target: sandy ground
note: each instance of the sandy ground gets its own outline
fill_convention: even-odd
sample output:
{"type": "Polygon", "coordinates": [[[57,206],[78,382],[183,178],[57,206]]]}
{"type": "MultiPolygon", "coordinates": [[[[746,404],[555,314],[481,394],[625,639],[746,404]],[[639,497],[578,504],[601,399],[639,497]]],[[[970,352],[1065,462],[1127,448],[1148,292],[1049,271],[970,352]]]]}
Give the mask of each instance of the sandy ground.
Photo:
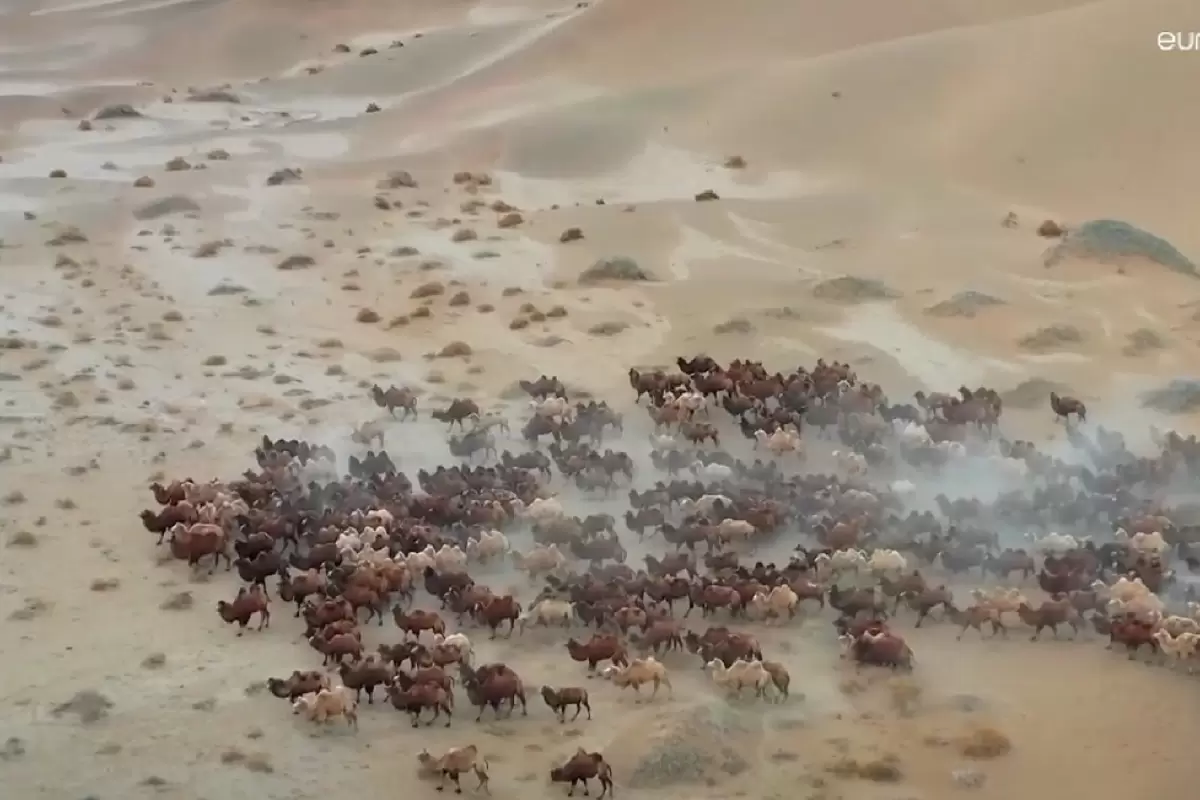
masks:
{"type": "MultiPolygon", "coordinates": [[[[360,734],[313,733],[252,685],[314,662],[282,607],[270,632],[236,639],[211,610],[232,592],[229,576],[195,584],[179,564],[162,565],[137,519],[151,475],[235,475],[259,433],[300,434],[344,447],[350,426],[375,415],[364,390],[374,380],[421,387],[425,409],[461,393],[495,406],[516,377],[556,373],[571,385],[627,405],[624,369],[703,351],[721,359],[749,355],[785,367],[823,356],[850,361],[899,400],[915,389],[1052,381],[1087,400],[1095,418],[1136,435],[1148,421],[1136,394],[1182,374],[1196,358],[1195,280],[1145,260],[1072,259],[1046,267],[1039,222],[1118,218],[1146,227],[1188,253],[1200,253],[1189,187],[1200,174],[1193,97],[1200,54],[1158,52],[1156,32],[1200,28],[1193,4],[1178,0],[1038,0],[888,4],[808,0],[536,2],[250,3],[233,0],[96,0],[71,4],[14,0],[0,9],[0,434],[3,453],[0,740],[0,780],[14,798],[390,796],[409,781],[419,747],[477,742],[491,760],[497,797],[557,796],[543,772],[578,744],[607,751],[623,794],[688,797],[941,798],[962,793],[951,773],[973,768],[985,776],[978,798],[1080,794],[1160,796],[1194,786],[1195,682],[1079,643],[957,642],[945,629],[913,633],[920,698],[908,714],[894,707],[895,680],[846,672],[824,618],[763,635],[790,665],[801,700],[767,710],[735,705],[735,732],[710,755],[743,763],[702,783],[630,790],[623,782],[654,738],[727,710],[691,660],[675,662],[675,698],[644,706],[594,685],[595,721],[559,727],[537,701],[529,719],[414,732],[389,709],[370,709],[360,734]],[[995,725],[1014,740],[1011,755],[979,765],[958,754],[954,739],[976,725],[995,725]],[[577,276],[598,257],[633,257],[656,281],[580,287],[577,276]],[[897,758],[904,779],[880,785],[829,773],[839,759],[897,758]],[[54,709],[87,689],[111,701],[101,720],[54,709]],[[961,302],[929,311],[969,290],[994,300],[966,316],[961,302]],[[827,280],[862,278],[854,297],[829,299],[827,280]],[[138,118],[94,119],[101,108],[125,102],[138,118]],[[192,609],[159,608],[180,592],[191,593],[192,609]],[[470,356],[438,357],[450,342],[467,343],[470,356]],[[1022,341],[1053,325],[1075,333],[1022,341]],[[277,186],[267,179],[284,168],[300,172],[277,186]]],[[[552,633],[483,645],[486,658],[510,660],[529,682],[582,683],[552,633]]],[[[448,458],[439,432],[422,422],[391,434],[406,470],[448,458]]],[[[1008,433],[1049,441],[1054,435],[1041,389],[1005,414],[1008,433]]],[[[372,641],[397,640],[389,623],[372,641]]]]}

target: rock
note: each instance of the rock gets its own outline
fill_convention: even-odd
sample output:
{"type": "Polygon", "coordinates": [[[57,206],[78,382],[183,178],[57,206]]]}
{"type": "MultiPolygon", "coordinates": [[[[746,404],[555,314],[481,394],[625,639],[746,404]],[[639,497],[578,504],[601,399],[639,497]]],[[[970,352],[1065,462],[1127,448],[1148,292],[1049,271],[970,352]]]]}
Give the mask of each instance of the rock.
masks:
{"type": "Polygon", "coordinates": [[[192,169],[192,165],[187,160],[182,157],[175,157],[166,163],[165,167],[166,171],[186,171],[192,169]]]}
{"type": "Polygon", "coordinates": [[[1174,414],[1188,414],[1200,409],[1200,381],[1188,379],[1174,379],[1164,387],[1143,393],[1141,397],[1142,406],[1158,412],[1174,414]]]}
{"type": "Polygon", "coordinates": [[[386,178],[380,180],[377,184],[377,189],[418,188],[418,184],[414,177],[407,171],[398,170],[389,172],[386,178]]]}
{"type": "Polygon", "coordinates": [[[881,281],[851,276],[842,276],[822,281],[815,286],[812,291],[813,296],[819,299],[845,304],[880,301],[898,298],[900,294],[891,289],[881,281]]]}
{"type": "Polygon", "coordinates": [[[713,329],[713,333],[718,335],[733,334],[748,334],[754,332],[754,327],[750,321],[741,317],[735,317],[723,322],[715,325],[713,329]]]}
{"type": "Polygon", "coordinates": [[[382,110],[380,106],[373,102],[369,102],[365,109],[365,113],[377,113],[382,110]]]}
{"type": "Polygon", "coordinates": [[[1125,356],[1136,357],[1151,351],[1161,349],[1166,346],[1165,340],[1156,332],[1148,328],[1140,328],[1127,335],[1128,342],[1122,351],[1125,356]]]}
{"type": "Polygon", "coordinates": [[[78,125],[78,130],[86,132],[93,130],[93,125],[91,121],[85,119],[80,121],[78,125]]]}
{"type": "Polygon", "coordinates": [[[144,204],[133,211],[134,218],[142,221],[158,219],[164,216],[178,214],[193,213],[201,211],[201,207],[196,201],[185,195],[170,195],[144,204]]]}
{"type": "Polygon", "coordinates": [[[471,303],[470,295],[465,291],[459,291],[449,299],[448,306],[453,307],[465,306],[471,303]]]}
{"type": "Polygon", "coordinates": [[[582,240],[584,237],[582,230],[578,227],[571,227],[564,230],[560,235],[559,239],[560,243],[567,243],[575,241],[582,240]]]}
{"type": "Polygon", "coordinates": [[[521,330],[527,328],[529,324],[529,320],[523,317],[517,317],[510,322],[508,326],[510,330],[521,330]]]}
{"type": "Polygon", "coordinates": [[[48,177],[52,179],[64,179],[68,177],[67,171],[60,169],[55,169],[48,172],[48,177]]]}
{"type": "Polygon", "coordinates": [[[710,189],[706,189],[694,195],[694,200],[697,202],[703,202],[719,200],[719,195],[714,191],[710,189]]]}
{"type": "Polygon", "coordinates": [[[141,176],[132,183],[135,188],[153,188],[155,184],[154,180],[148,176],[141,176]]]}
{"type": "Polygon", "coordinates": [[[1031,334],[1025,336],[1018,340],[1018,344],[1021,348],[1037,353],[1042,353],[1066,348],[1072,345],[1081,344],[1085,338],[1083,333],[1072,325],[1053,325],[1041,328],[1031,334]]]}
{"type": "Polygon", "coordinates": [[[1067,259],[1075,258],[1120,266],[1133,262],[1145,261],[1165,267],[1169,270],[1194,277],[1200,277],[1195,265],[1175,248],[1163,239],[1124,222],[1113,220],[1096,220],[1087,222],[1074,229],[1059,243],[1048,250],[1044,257],[1045,266],[1051,267],[1067,259]]]}
{"type": "Polygon", "coordinates": [[[974,318],[978,312],[989,307],[1005,305],[1004,301],[984,293],[968,290],[956,294],[949,299],[938,303],[925,309],[924,313],[930,316],[939,317],[957,317],[974,318]]]}
{"type": "Polygon", "coordinates": [[[221,161],[227,160],[230,158],[230,154],[223,149],[218,148],[210,151],[205,155],[208,160],[221,161]]]}
{"type": "Polygon", "coordinates": [[[208,296],[228,296],[245,294],[249,291],[246,287],[222,281],[207,292],[208,296]]]}
{"type": "Polygon", "coordinates": [[[561,305],[555,305],[545,312],[545,316],[548,318],[562,318],[568,315],[567,309],[561,305]]]}
{"type": "Polygon", "coordinates": [[[1048,407],[1049,397],[1052,392],[1066,396],[1071,396],[1075,394],[1070,387],[1060,383],[1040,378],[1033,378],[1022,382],[1012,389],[1001,393],[1001,399],[1004,406],[1022,409],[1030,409],[1044,406],[1048,407]]]}
{"type": "Polygon", "coordinates": [[[201,90],[190,93],[187,99],[190,102],[241,104],[242,102],[241,98],[230,90],[224,89],[211,89],[207,90],[201,90]]]}
{"type": "Polygon", "coordinates": [[[303,173],[301,169],[297,168],[283,168],[272,172],[265,181],[265,185],[270,186],[277,186],[303,181],[303,173]]]}
{"type": "Polygon", "coordinates": [[[310,256],[302,254],[294,254],[286,258],[277,264],[276,269],[284,271],[289,271],[308,268],[315,265],[315,259],[310,256]]]}
{"type": "Polygon", "coordinates": [[[734,155],[727,158],[724,162],[723,166],[728,169],[742,169],[746,168],[747,164],[746,160],[741,155],[734,155]]]}
{"type": "Polygon", "coordinates": [[[614,256],[601,259],[595,262],[581,273],[578,280],[581,285],[593,284],[605,281],[646,281],[654,279],[642,269],[634,259],[623,256],[614,256]]]}
{"type": "Polygon", "coordinates": [[[409,257],[419,255],[419,251],[416,247],[408,246],[399,246],[390,251],[389,255],[393,257],[409,257]]]}
{"type": "Polygon", "coordinates": [[[94,114],[92,119],[99,120],[140,118],[144,116],[129,104],[111,104],[103,107],[94,114]]]}
{"type": "Polygon", "coordinates": [[[524,221],[522,215],[516,212],[510,212],[503,215],[497,222],[497,226],[502,229],[512,228],[521,225],[524,221]]]}
{"type": "Polygon", "coordinates": [[[1037,229],[1037,234],[1042,237],[1047,238],[1059,238],[1066,234],[1065,229],[1055,221],[1047,219],[1042,222],[1037,229]]]}
{"type": "Polygon", "coordinates": [[[373,324],[381,321],[381,315],[372,309],[368,308],[363,308],[358,311],[355,318],[357,322],[367,324],[373,324]]]}
{"type": "Polygon", "coordinates": [[[451,242],[459,243],[476,240],[478,237],[477,233],[472,229],[468,228],[459,228],[454,231],[451,237],[451,242]]]}

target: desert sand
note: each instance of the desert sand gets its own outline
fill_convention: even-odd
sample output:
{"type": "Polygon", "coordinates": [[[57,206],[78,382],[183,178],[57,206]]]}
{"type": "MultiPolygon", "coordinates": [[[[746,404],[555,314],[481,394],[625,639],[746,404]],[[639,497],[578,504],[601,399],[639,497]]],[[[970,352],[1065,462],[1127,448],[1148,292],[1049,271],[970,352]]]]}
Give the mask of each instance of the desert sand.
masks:
{"type": "MultiPolygon", "coordinates": [[[[884,4],[862,0],[702,0],[305,2],[214,0],[13,0],[0,11],[0,372],[2,475],[0,783],[18,798],[280,798],[433,796],[413,778],[414,752],[476,741],[490,760],[497,797],[559,797],[544,771],[578,745],[606,751],[625,797],[867,798],[1177,796],[1194,788],[1195,680],[1128,661],[1093,642],[963,641],[937,627],[911,635],[920,662],[910,684],[845,669],[826,618],[763,634],[789,661],[798,698],[769,708],[720,700],[691,659],[678,668],[674,699],[639,705],[610,686],[592,685],[595,721],[560,727],[536,700],[530,718],[414,731],[390,708],[367,708],[360,733],[316,733],[259,690],[263,679],[315,663],[282,605],[269,632],[237,638],[212,610],[234,587],[228,574],[197,582],[180,563],[164,563],[137,519],[154,476],[236,476],[260,434],[304,436],[346,450],[350,427],[378,414],[365,392],[372,381],[420,388],[425,410],[457,394],[503,410],[515,378],[555,373],[571,386],[628,407],[625,370],[699,352],[790,367],[823,356],[847,361],[899,401],[914,390],[988,384],[1008,393],[1004,429],[1052,448],[1059,437],[1044,396],[1054,386],[1085,399],[1094,418],[1139,440],[1150,422],[1194,430],[1190,416],[1158,417],[1140,405],[1141,393],[1186,376],[1197,356],[1198,277],[1182,263],[1143,248],[1120,253],[1086,240],[1089,220],[1122,220],[1169,241],[1182,254],[1200,254],[1191,187],[1200,174],[1195,93],[1200,54],[1159,52],[1156,32],[1200,28],[1194,5],[1183,0],[933,0],[884,4]],[[634,778],[642,752],[694,732],[683,778],[634,778]],[[963,757],[956,738],[983,724],[1005,731],[1014,750],[991,762],[963,757]],[[630,258],[653,280],[589,285],[578,278],[598,258],[630,258]],[[901,779],[883,784],[836,773],[849,759],[897,763],[901,779]],[[1067,241],[1038,235],[1044,219],[1067,227],[1067,241]],[[964,769],[982,775],[972,791],[952,777],[964,769]]],[[[548,630],[481,645],[486,658],[510,660],[531,682],[582,683],[548,630]]],[[[448,460],[440,429],[424,421],[388,433],[406,471],[448,460]]],[[[392,625],[368,635],[394,642],[392,625]]]]}

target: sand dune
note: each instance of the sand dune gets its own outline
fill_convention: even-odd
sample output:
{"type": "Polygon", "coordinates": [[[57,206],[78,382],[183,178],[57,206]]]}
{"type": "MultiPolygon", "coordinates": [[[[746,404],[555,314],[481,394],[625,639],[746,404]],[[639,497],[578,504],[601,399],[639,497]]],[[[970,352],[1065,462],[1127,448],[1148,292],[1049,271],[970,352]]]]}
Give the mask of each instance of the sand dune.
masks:
{"type": "MultiPolygon", "coordinates": [[[[1084,397],[1098,420],[1143,436],[1139,393],[1190,372],[1196,353],[1195,278],[1142,255],[1101,258],[1104,242],[1047,266],[1043,219],[1077,230],[1088,219],[1127,220],[1198,258],[1194,82],[1200,54],[1158,52],[1156,32],[1197,28],[1192,6],[1180,0],[1043,0],[893,3],[812,0],[397,3],[61,1],[10,3],[0,13],[0,382],[3,493],[4,700],[0,739],[16,738],[23,753],[0,752],[4,785],[17,797],[310,797],[396,791],[417,740],[400,718],[372,709],[359,736],[312,735],[247,687],[309,663],[283,612],[274,631],[237,641],[211,611],[232,589],[226,576],[192,584],[179,564],[161,566],[136,519],[152,474],[227,476],[245,470],[251,442],[264,433],[304,435],[345,448],[349,428],[375,414],[364,390],[375,380],[418,387],[425,408],[462,393],[496,408],[515,378],[545,372],[627,407],[624,370],[702,351],[722,360],[749,355],[784,367],[823,356],[847,360],[895,396],[969,383],[1035,390],[1005,410],[1012,434],[1055,443],[1040,379],[1084,397]],[[579,276],[599,258],[633,258],[651,281],[580,286],[579,276]],[[85,726],[53,708],[89,688],[112,700],[104,719],[85,726]],[[230,749],[269,757],[269,775],[221,762],[230,749]],[[220,88],[238,102],[196,101],[194,91],[220,88]],[[98,119],[99,110],[124,102],[139,116],[98,119]],[[159,610],[177,593],[189,592],[192,610],[159,610]],[[470,346],[469,357],[437,355],[456,340],[470,346]],[[118,579],[115,591],[89,591],[96,578],[118,579]]],[[[894,713],[889,678],[870,678],[847,696],[825,620],[783,634],[807,699],[760,714],[735,755],[753,766],[761,797],[948,797],[959,792],[951,772],[977,766],[988,775],[980,799],[1046,793],[1179,793],[1192,785],[1190,679],[1099,655],[1091,644],[955,643],[939,629],[915,636],[923,706],[911,717],[894,713]],[[1000,726],[1017,744],[1010,758],[968,765],[942,738],[979,723],[1000,726]],[[893,755],[905,766],[895,795],[826,772],[837,759],[893,755]],[[981,712],[958,711],[957,694],[981,697],[981,712]]],[[[669,714],[598,688],[597,722],[560,728],[539,706],[534,721],[422,731],[420,746],[486,742],[498,793],[558,796],[543,784],[543,763],[580,745],[611,748],[621,785],[633,771],[642,731],[663,736],[722,705],[687,661],[669,714]]],[[[532,683],[579,678],[513,640],[485,645],[488,659],[514,659],[532,683]]],[[[447,459],[440,431],[424,423],[406,428],[405,470],[447,459]]],[[[751,784],[714,773],[713,783],[638,790],[665,796],[730,796],[751,784]]]]}

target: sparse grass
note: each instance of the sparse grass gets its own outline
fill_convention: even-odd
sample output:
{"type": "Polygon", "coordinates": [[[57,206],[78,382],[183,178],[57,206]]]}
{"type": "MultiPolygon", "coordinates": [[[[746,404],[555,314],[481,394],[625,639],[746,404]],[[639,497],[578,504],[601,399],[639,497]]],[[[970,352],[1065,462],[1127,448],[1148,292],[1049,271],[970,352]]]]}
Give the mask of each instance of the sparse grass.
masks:
{"type": "Polygon", "coordinates": [[[922,694],[922,688],[910,678],[898,678],[889,682],[888,687],[890,694],[892,706],[901,714],[906,715],[913,713],[921,700],[922,694]]]}
{"type": "Polygon", "coordinates": [[[173,594],[160,604],[160,609],[164,610],[175,611],[190,610],[194,605],[194,597],[190,591],[182,591],[173,594]]]}
{"type": "Polygon", "coordinates": [[[9,619],[15,621],[30,621],[48,612],[51,608],[50,604],[45,601],[35,597],[26,598],[22,607],[13,611],[9,616],[9,619]]]}
{"type": "Polygon", "coordinates": [[[608,321],[595,324],[588,329],[588,333],[593,336],[598,336],[605,337],[617,335],[629,327],[627,323],[619,321],[608,321]]]}

